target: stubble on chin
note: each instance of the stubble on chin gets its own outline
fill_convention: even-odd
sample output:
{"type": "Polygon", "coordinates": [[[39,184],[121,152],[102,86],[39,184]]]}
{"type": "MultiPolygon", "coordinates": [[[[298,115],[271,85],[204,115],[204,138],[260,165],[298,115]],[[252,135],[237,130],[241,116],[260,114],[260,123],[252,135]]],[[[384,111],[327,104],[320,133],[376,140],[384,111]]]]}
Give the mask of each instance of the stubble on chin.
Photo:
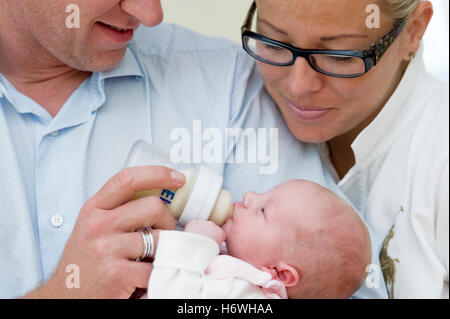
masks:
{"type": "Polygon", "coordinates": [[[103,52],[95,49],[95,45],[85,44],[81,45],[71,45],[70,57],[67,64],[74,68],[80,71],[91,72],[103,72],[110,71],[118,67],[125,55],[127,47],[120,50],[112,51],[107,51],[103,52]]]}

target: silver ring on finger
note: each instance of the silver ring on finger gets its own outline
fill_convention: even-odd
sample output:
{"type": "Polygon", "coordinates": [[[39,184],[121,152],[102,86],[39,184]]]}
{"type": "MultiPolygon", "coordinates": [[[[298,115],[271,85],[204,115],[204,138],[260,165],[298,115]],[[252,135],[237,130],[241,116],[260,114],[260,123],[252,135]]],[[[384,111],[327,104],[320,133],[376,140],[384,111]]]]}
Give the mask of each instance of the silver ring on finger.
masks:
{"type": "Polygon", "coordinates": [[[153,237],[151,233],[148,229],[142,229],[144,230],[140,231],[141,233],[144,245],[144,249],[143,253],[141,257],[139,257],[141,260],[145,258],[149,258],[153,257],[154,251],[154,241],[153,237]]]}

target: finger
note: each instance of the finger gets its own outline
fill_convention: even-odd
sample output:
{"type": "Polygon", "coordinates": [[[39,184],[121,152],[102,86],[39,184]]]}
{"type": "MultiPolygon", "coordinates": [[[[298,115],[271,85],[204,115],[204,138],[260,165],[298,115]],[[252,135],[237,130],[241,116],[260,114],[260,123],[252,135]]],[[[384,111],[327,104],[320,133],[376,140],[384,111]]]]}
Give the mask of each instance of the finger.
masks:
{"type": "Polygon", "coordinates": [[[107,183],[84,205],[83,209],[86,210],[97,208],[108,210],[115,208],[129,201],[136,192],[158,188],[171,189],[177,189],[184,185],[185,181],[185,176],[181,173],[169,168],[161,166],[143,166],[139,167],[132,167],[124,169],[107,181],[107,183]]]}
{"type": "Polygon", "coordinates": [[[118,231],[127,232],[131,232],[141,228],[171,229],[175,229],[176,225],[176,222],[166,205],[156,196],[148,196],[127,203],[115,209],[113,213],[116,217],[114,219],[114,229],[118,231]]]}
{"type": "MultiPolygon", "coordinates": [[[[131,260],[135,260],[142,257],[145,251],[145,247],[143,238],[141,230],[136,232],[132,232],[115,235],[113,239],[110,239],[114,242],[110,244],[114,247],[116,257],[117,256],[131,260]]],[[[150,258],[155,256],[159,240],[159,230],[149,230],[153,238],[153,252],[154,250],[153,256],[148,257],[150,258]]]]}
{"type": "Polygon", "coordinates": [[[153,269],[153,263],[143,262],[130,261],[127,265],[127,270],[130,275],[129,284],[136,288],[147,288],[151,273],[153,269]]]}

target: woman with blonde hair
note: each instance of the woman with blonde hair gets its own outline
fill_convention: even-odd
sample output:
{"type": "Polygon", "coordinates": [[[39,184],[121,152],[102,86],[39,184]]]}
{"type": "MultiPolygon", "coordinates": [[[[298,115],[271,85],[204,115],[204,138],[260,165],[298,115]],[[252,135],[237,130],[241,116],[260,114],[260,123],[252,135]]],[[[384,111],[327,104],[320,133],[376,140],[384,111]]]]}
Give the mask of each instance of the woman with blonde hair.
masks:
{"type": "Polygon", "coordinates": [[[317,144],[322,157],[339,186],[365,218],[378,237],[384,240],[380,255],[380,262],[390,298],[448,298],[449,230],[449,112],[448,87],[442,84],[425,70],[421,40],[433,15],[433,7],[429,1],[411,0],[314,0],[255,0],[242,29],[242,39],[245,50],[258,61],[258,66],[267,90],[277,105],[292,134],[300,141],[317,144]]]}

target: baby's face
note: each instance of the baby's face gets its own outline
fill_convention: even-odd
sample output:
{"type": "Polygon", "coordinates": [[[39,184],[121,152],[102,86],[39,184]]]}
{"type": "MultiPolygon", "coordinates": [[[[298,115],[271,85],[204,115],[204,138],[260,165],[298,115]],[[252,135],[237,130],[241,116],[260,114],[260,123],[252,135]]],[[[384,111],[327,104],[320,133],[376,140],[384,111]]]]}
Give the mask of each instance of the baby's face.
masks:
{"type": "MultiPolygon", "coordinates": [[[[302,273],[306,281],[311,280],[318,284],[319,290],[330,285],[330,278],[336,278],[337,288],[328,292],[332,298],[348,296],[358,288],[365,277],[365,269],[371,259],[370,239],[367,229],[355,211],[343,200],[328,190],[314,183],[300,180],[293,180],[285,183],[263,194],[246,192],[242,203],[235,203],[233,215],[222,228],[227,235],[226,244],[230,255],[248,262],[257,268],[271,272],[280,264],[288,264],[302,273]],[[347,276],[342,280],[342,269],[344,265],[347,276]],[[328,262],[322,263],[324,257],[328,262]]],[[[317,291],[309,289],[308,283],[303,286],[296,284],[288,292],[290,297],[314,296],[317,291]]]]}
{"type": "Polygon", "coordinates": [[[244,196],[243,201],[235,203],[232,217],[226,223],[222,228],[227,234],[226,242],[229,254],[246,261],[257,267],[265,266],[280,259],[283,249],[293,241],[298,234],[300,223],[303,227],[314,223],[314,217],[303,212],[314,210],[310,205],[311,201],[305,201],[306,197],[312,195],[309,189],[299,181],[290,181],[274,188],[266,193],[260,194],[248,191],[244,196]]]}

